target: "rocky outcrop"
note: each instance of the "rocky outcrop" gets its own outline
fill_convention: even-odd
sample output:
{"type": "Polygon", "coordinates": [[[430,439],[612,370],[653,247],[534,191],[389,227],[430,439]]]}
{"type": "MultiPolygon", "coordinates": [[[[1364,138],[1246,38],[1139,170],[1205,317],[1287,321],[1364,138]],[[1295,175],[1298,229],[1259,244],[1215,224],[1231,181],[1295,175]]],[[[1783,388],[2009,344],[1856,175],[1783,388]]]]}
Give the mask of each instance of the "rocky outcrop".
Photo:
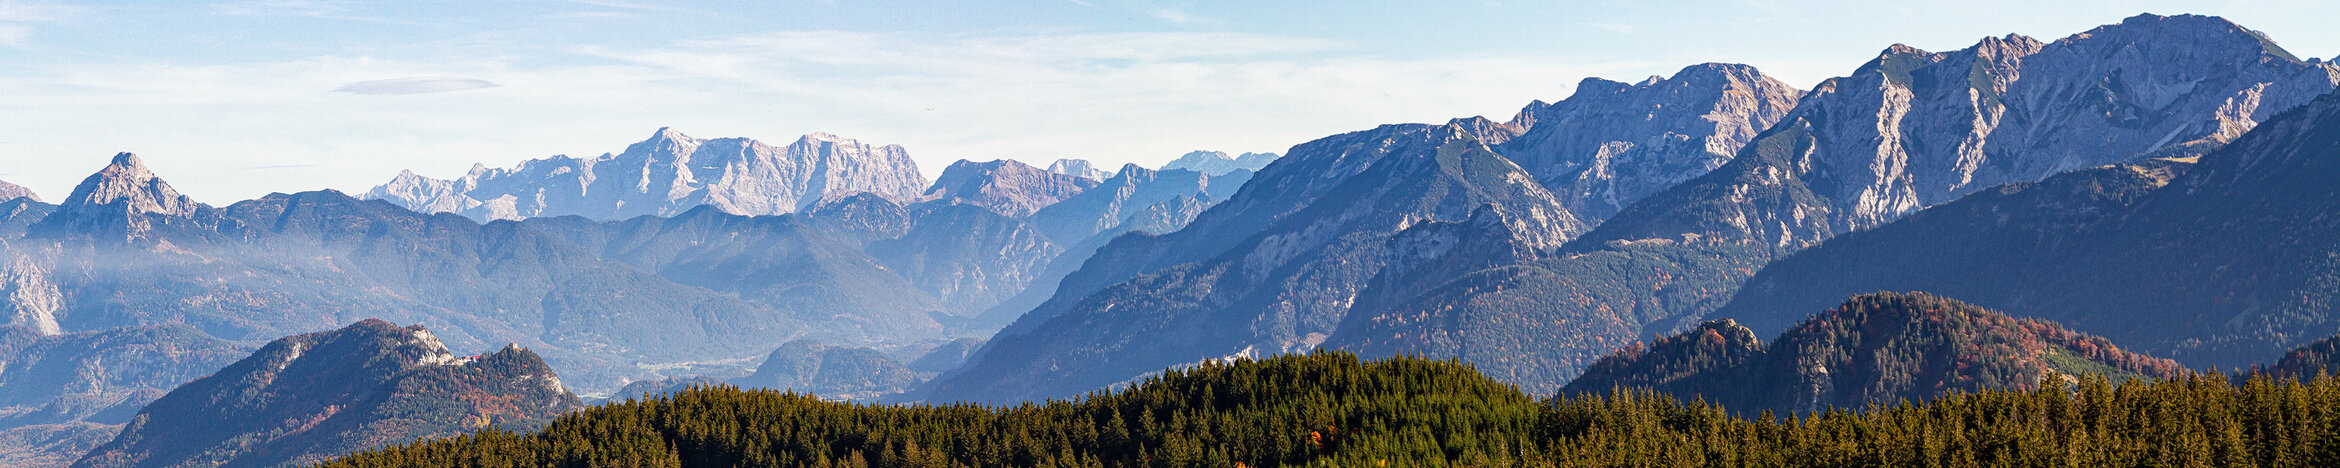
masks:
{"type": "Polygon", "coordinates": [[[961,160],[947,167],[919,200],[969,204],[985,208],[1006,216],[1020,218],[1032,215],[1035,211],[1079,194],[1098,185],[1099,181],[1042,170],[1014,160],[1002,159],[985,162],[961,160]]]}
{"type": "Polygon", "coordinates": [[[4,181],[0,181],[0,201],[4,201],[13,200],[19,198],[26,198],[36,202],[40,201],[38,195],[31,190],[27,188],[4,181]]]}
{"type": "Polygon", "coordinates": [[[696,139],[670,129],[661,129],[649,139],[628,147],[625,152],[588,159],[561,156],[527,161],[513,169],[492,169],[478,165],[460,179],[437,180],[407,172],[367,193],[364,198],[385,200],[422,212],[452,212],[482,220],[575,215],[598,219],[621,219],[644,215],[672,216],[704,204],[732,214],[765,215],[802,212],[825,201],[867,192],[900,202],[915,198],[927,183],[905,151],[897,145],[875,146],[825,133],[808,134],[783,147],[744,138],[696,139]]]}
{"type": "Polygon", "coordinates": [[[302,466],[350,452],[495,427],[529,431],[562,414],[584,407],[535,353],[513,346],[482,356],[461,356],[449,350],[422,326],[402,327],[371,319],[344,329],[281,338],[217,373],[183,385],[141,410],[114,440],[96,448],[73,465],[79,467],[151,466],[302,466]]]}
{"type": "Polygon", "coordinates": [[[1588,220],[1605,219],[1637,200],[1723,165],[1762,130],[1769,128],[1795,107],[1801,91],[1745,65],[1709,63],[1686,67],[1668,78],[1653,77],[1631,84],[1594,78],[1583,79],[1572,96],[1553,104],[1534,103],[1506,125],[1523,132],[1496,148],[1549,187],[1569,210],[1588,220]]]}
{"type": "Polygon", "coordinates": [[[1800,101],[1796,109],[1728,165],[1631,206],[1579,241],[1588,244],[1620,239],[1675,238],[1684,234],[1793,251],[1841,233],[1867,228],[1995,185],[2038,180],[2057,173],[2149,157],[2197,156],[2241,135],[2269,117],[2331,90],[2340,82],[2340,65],[2300,61],[2260,34],[2216,17],[2144,15],[2049,43],[2014,35],[1985,39],[1973,47],[1949,52],[1929,52],[1901,45],[1890,47],[1851,75],[1827,80],[1800,101]]]}
{"type": "Polygon", "coordinates": [[[1229,156],[1226,152],[1198,150],[1186,154],[1164,165],[1160,170],[1188,170],[1211,175],[1221,175],[1240,170],[1259,171],[1280,157],[1274,153],[1246,153],[1236,156],[1229,156]]]}

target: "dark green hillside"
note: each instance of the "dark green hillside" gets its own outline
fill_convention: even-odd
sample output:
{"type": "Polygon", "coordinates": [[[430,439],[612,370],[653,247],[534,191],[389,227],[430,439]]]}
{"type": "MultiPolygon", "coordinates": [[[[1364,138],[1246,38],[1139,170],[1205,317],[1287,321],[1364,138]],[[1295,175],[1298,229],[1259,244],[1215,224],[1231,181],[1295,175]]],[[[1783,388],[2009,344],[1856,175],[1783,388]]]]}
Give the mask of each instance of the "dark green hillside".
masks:
{"type": "Polygon", "coordinates": [[[1347,354],[1325,353],[1175,369],[1123,392],[1093,394],[1080,402],[1059,401],[995,409],[969,405],[888,407],[826,402],[803,394],[704,387],[664,398],[599,407],[558,421],[534,435],[493,432],[384,450],[348,458],[327,466],[1135,466],[1267,466],[1313,464],[1372,467],[1383,461],[1398,466],[1488,465],[1503,460],[1536,459],[1529,438],[1541,411],[1534,399],[1455,363],[1410,359],[1365,362],[1347,354]]]}
{"type": "Polygon", "coordinates": [[[869,406],[776,392],[703,387],[670,397],[608,405],[565,417],[533,435],[494,431],[367,452],[326,463],[326,467],[816,466],[821,467],[1128,466],[1750,466],[1795,467],[1896,466],[2335,466],[2340,452],[2340,380],[2276,381],[2260,378],[2237,385],[2216,374],[2115,384],[2093,374],[2028,390],[1992,390],[1955,394],[1921,404],[1882,405],[1790,417],[1739,418],[1723,408],[1630,389],[1556,398],[1540,403],[1457,364],[1402,357],[1368,363],[1336,352],[1174,370],[1130,389],[1081,399],[999,408],[972,406],[869,406]]]}

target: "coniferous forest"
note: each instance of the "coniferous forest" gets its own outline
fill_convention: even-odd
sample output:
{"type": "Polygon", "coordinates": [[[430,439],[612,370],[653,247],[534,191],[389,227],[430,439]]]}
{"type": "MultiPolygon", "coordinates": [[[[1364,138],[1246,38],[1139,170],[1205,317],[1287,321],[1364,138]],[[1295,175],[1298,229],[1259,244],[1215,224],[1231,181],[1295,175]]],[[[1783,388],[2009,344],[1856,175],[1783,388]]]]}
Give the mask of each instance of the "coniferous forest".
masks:
{"type": "Polygon", "coordinates": [[[792,393],[707,386],[660,398],[612,404],[564,417],[534,435],[492,431],[360,453],[322,467],[713,466],[913,467],[1088,466],[2244,466],[2340,466],[2340,382],[2321,376],[2304,381],[2203,373],[2165,380],[2047,379],[2038,388],[1954,394],[1927,402],[1740,418],[1722,407],[1632,389],[1538,400],[1455,362],[1402,357],[1366,362],[1342,352],[1201,365],[1172,371],[1122,391],[1095,393],[1078,400],[1016,406],[881,406],[827,401],[792,393]]]}

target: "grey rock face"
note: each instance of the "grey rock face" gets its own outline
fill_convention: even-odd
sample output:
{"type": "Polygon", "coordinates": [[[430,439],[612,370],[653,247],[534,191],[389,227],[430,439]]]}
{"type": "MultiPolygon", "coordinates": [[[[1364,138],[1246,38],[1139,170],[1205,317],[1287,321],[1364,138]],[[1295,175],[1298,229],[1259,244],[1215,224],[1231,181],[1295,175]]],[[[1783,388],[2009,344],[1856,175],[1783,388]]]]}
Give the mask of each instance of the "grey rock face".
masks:
{"type": "Polygon", "coordinates": [[[969,204],[985,208],[1006,216],[1020,218],[1032,215],[1035,211],[1079,194],[1097,185],[1098,181],[1043,170],[1017,161],[1003,159],[985,162],[959,161],[946,168],[920,199],[924,201],[943,201],[969,204]]]}
{"type": "Polygon", "coordinates": [[[1870,227],[1989,187],[2150,156],[2195,156],[2226,143],[2273,114],[2300,105],[2340,84],[2340,66],[2299,61],[2258,33],[2216,17],[2143,15],[2049,43],[2015,35],[1986,39],[1967,49],[1936,54],[1896,44],[1849,76],[1830,79],[1802,99],[1797,108],[1763,138],[1781,141],[1750,145],[1749,154],[1765,146],[1774,154],[1757,158],[1743,156],[1705,178],[1668,190],[1683,192],[1628,209],[1581,242],[1696,235],[1795,250],[1843,232],[1870,227]]]}
{"type": "Polygon", "coordinates": [[[915,198],[927,183],[907,154],[899,145],[875,146],[824,133],[809,134],[786,146],[773,146],[747,138],[696,139],[670,129],[662,129],[650,138],[627,148],[626,152],[585,159],[562,156],[527,161],[512,169],[490,169],[479,165],[463,177],[452,180],[432,179],[407,172],[367,193],[363,198],[387,200],[416,211],[456,213],[482,220],[575,215],[598,219],[620,219],[643,215],[672,216],[701,205],[713,206],[728,213],[751,215],[785,214],[805,210],[824,201],[867,192],[900,202],[915,198]]]}
{"type": "Polygon", "coordinates": [[[1226,152],[1198,150],[1186,154],[1164,165],[1160,170],[1188,170],[1211,175],[1221,175],[1240,170],[1258,171],[1279,158],[1277,153],[1246,153],[1236,156],[1230,156],[1226,152]]]}
{"type": "Polygon", "coordinates": [[[1760,132],[1778,122],[1796,103],[1801,91],[1745,65],[1708,63],[1686,67],[1669,78],[1652,77],[1635,85],[1589,77],[1578,85],[1573,96],[1553,104],[1534,103],[1507,124],[1523,132],[1497,149],[1551,189],[1571,211],[1588,220],[1606,219],[1636,200],[1723,165],[1760,132]]]}
{"type": "Polygon", "coordinates": [[[0,201],[12,200],[18,198],[28,198],[36,202],[40,201],[38,195],[31,190],[27,188],[4,181],[0,181],[0,201]]]}
{"type": "Polygon", "coordinates": [[[148,169],[138,157],[130,153],[118,153],[108,165],[79,184],[71,195],[59,205],[53,214],[28,229],[34,232],[56,235],[84,235],[101,238],[133,241],[149,238],[158,221],[168,224],[175,218],[186,218],[208,208],[177,192],[148,169]]]}

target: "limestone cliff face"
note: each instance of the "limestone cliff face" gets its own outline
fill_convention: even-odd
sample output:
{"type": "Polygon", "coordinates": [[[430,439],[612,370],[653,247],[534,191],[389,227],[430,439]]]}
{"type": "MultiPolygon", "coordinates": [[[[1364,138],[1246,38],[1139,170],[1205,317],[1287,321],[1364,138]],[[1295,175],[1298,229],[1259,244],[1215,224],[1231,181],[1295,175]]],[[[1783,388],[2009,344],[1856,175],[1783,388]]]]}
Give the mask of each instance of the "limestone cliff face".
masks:
{"type": "Polygon", "coordinates": [[[2039,180],[2053,174],[2153,156],[2195,156],[2226,143],[2276,113],[2300,105],[2340,84],[2340,66],[2299,61],[2258,33],[2216,17],[2143,15],[2048,43],[2017,35],[1985,39],[1968,49],[1934,53],[1896,44],[1848,76],[1830,79],[1802,98],[1796,109],[1728,165],[1623,212],[1583,242],[1693,234],[1730,241],[1755,242],[1790,252],[1840,233],[1879,225],[1920,209],[2006,183],[2039,180]]]}
{"type": "Polygon", "coordinates": [[[1571,97],[1553,104],[1534,103],[1507,124],[1524,131],[1497,149],[1543,182],[1571,211],[1588,220],[1606,219],[1636,200],[1723,165],[1762,130],[1774,124],[1794,108],[1802,91],[1745,65],[1709,63],[1686,67],[1669,78],[1652,77],[1634,85],[1595,78],[1584,79],[1571,97]]]}
{"type": "Polygon", "coordinates": [[[822,202],[866,192],[901,202],[916,197],[927,184],[914,163],[899,145],[875,146],[825,133],[808,134],[783,147],[745,138],[696,139],[670,129],[662,129],[647,140],[629,146],[625,152],[588,159],[559,156],[528,161],[513,169],[491,169],[480,165],[458,180],[439,180],[407,172],[368,192],[364,198],[387,200],[416,211],[457,213],[483,220],[569,215],[601,219],[620,219],[643,215],[672,216],[704,204],[732,214],[771,215],[804,211],[822,202]]]}

